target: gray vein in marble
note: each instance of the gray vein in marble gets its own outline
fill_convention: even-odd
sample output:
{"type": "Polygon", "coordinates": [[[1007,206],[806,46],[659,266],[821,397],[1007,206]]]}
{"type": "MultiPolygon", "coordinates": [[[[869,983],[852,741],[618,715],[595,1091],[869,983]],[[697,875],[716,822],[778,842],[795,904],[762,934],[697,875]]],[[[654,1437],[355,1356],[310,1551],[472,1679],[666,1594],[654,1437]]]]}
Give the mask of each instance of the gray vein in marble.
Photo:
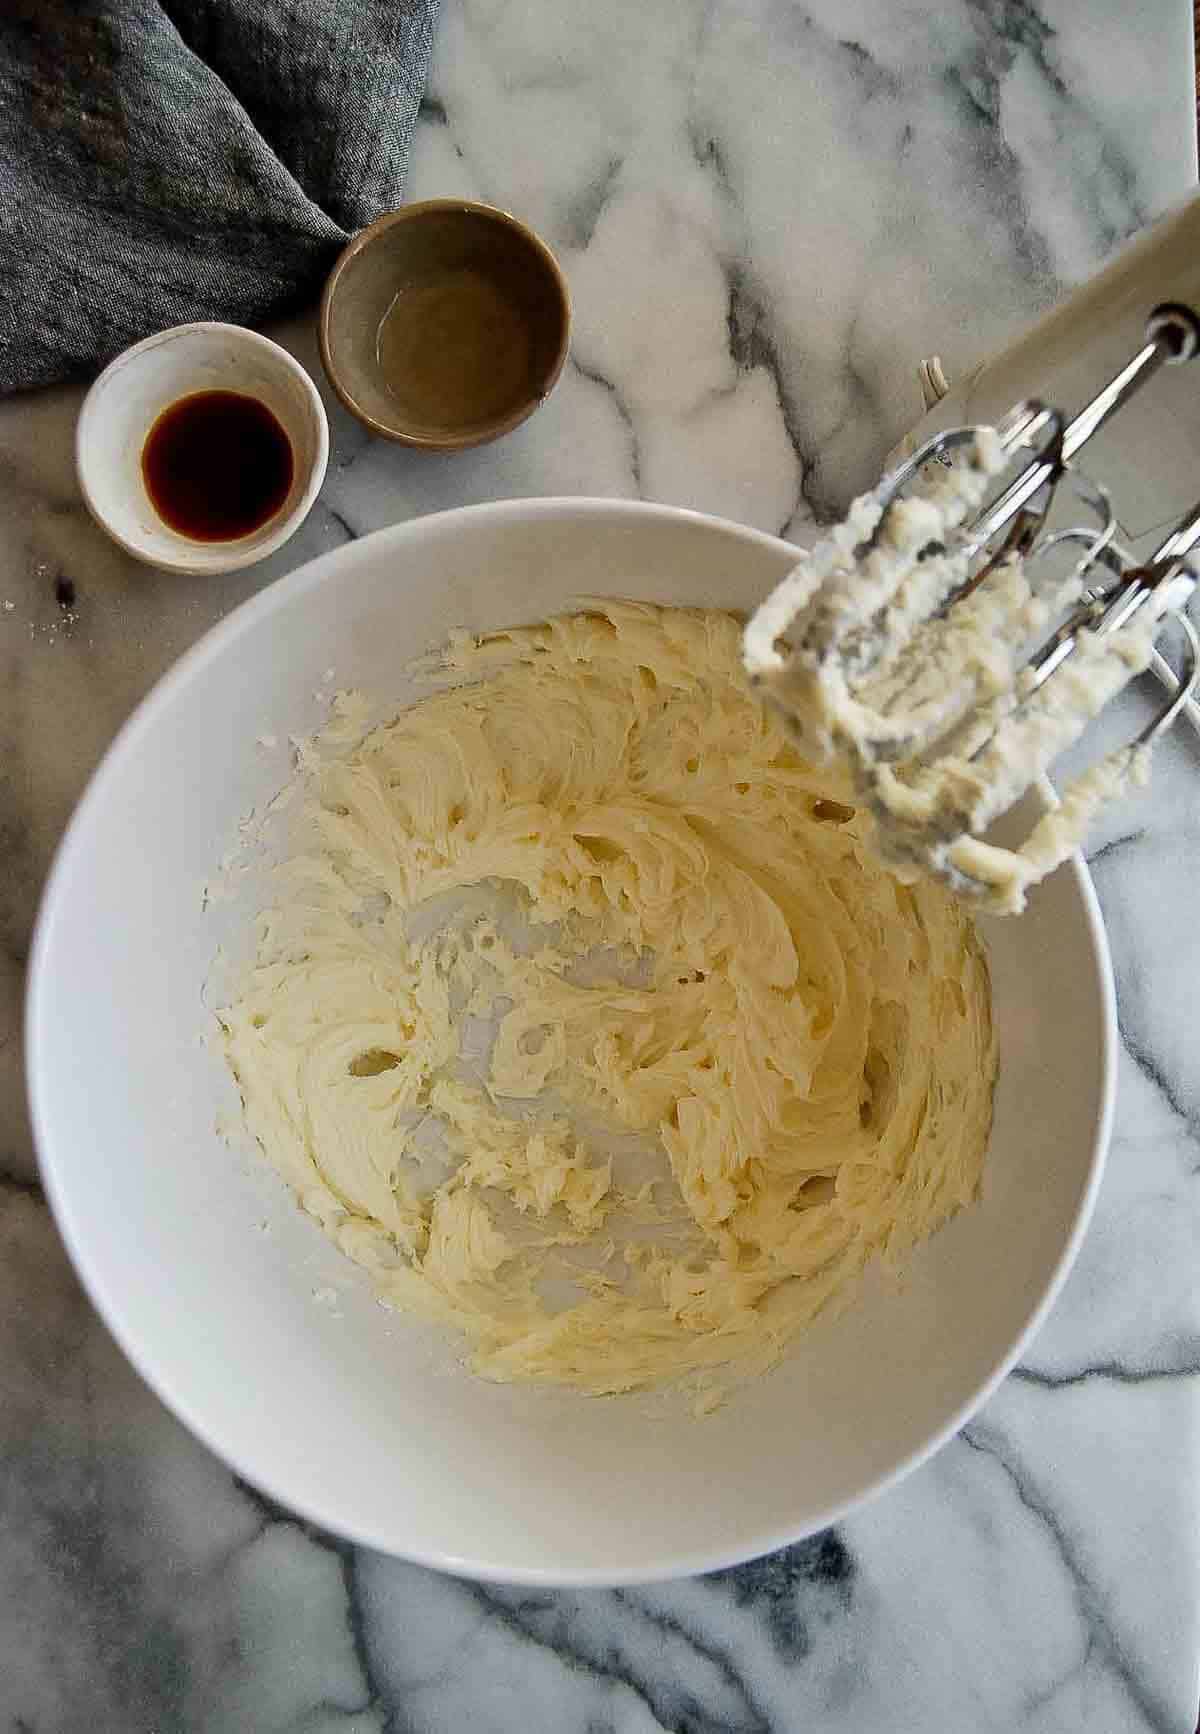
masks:
{"type": "Polygon", "coordinates": [[[629,449],[629,469],[633,480],[635,492],[641,493],[641,457],[637,430],[632,412],[616,384],[597,369],[586,365],[573,354],[569,358],[569,365],[581,378],[598,387],[606,393],[628,437],[629,449]]]}
{"type": "MultiPolygon", "coordinates": [[[[1121,1032],[1122,1045],[1132,1061],[1160,1094],[1171,1111],[1181,1123],[1190,1139],[1200,1145],[1200,1112],[1188,1106],[1181,1096],[1177,1086],[1148,1048],[1142,1045],[1123,1025],[1121,1032]]],[[[1200,1174],[1200,1158],[1190,1172],[1200,1174]]]]}
{"type": "Polygon", "coordinates": [[[984,50],[966,67],[952,66],[942,72],[943,85],[960,110],[973,159],[988,207],[1008,227],[1014,254],[1030,279],[1050,285],[1054,280],[1049,245],[1033,224],[1031,217],[1009,189],[1019,184],[1022,168],[1017,153],[1004,143],[999,124],[999,89],[1002,72],[984,50]]]}
{"type": "MultiPolygon", "coordinates": [[[[710,1669],[728,1693],[741,1699],[745,1707],[745,1716],[735,1721],[728,1707],[722,1713],[720,1726],[724,1728],[769,1729],[771,1717],[756,1701],[743,1669],[738,1667],[727,1647],[703,1641],[698,1631],[687,1626],[684,1621],[661,1608],[652,1607],[636,1592],[617,1589],[610,1593],[617,1608],[628,1608],[636,1618],[647,1623],[652,1629],[686,1646],[686,1652],[710,1669]]],[[[689,1705],[685,1712],[693,1719],[706,1713],[698,1703],[693,1711],[689,1705]]],[[[680,1713],[677,1708],[672,1714],[677,1723],[680,1713]]],[[[661,1687],[655,1695],[661,1698],[661,1687]]]]}
{"type": "Polygon", "coordinates": [[[508,1725],[502,1706],[515,1675],[525,1687],[510,1706],[525,1727],[589,1730],[663,1730],[665,1734],[769,1734],[770,1720],[748,1699],[740,1670],[719,1657],[713,1661],[687,1625],[619,1592],[543,1593],[485,1588],[456,1580],[435,1580],[374,1556],[368,1565],[381,1650],[386,1643],[385,1624],[392,1623],[390,1697],[413,1729],[450,1732],[471,1723],[472,1695],[461,1677],[494,1672],[499,1690],[492,1702],[497,1728],[508,1725]],[[420,1589],[427,1589],[430,1606],[421,1608],[424,1627],[436,1622],[435,1641],[423,1644],[424,1631],[397,1633],[394,1613],[420,1589]]]}
{"type": "Polygon", "coordinates": [[[1010,1377],[1020,1383],[1026,1383],[1042,1389],[1051,1390],[1082,1386],[1096,1380],[1131,1386],[1157,1383],[1166,1380],[1200,1376],[1200,1334],[1181,1343],[1177,1363],[1169,1365],[1155,1364],[1144,1367],[1134,1367],[1119,1361],[1100,1362],[1061,1374],[1052,1374],[1022,1365],[1013,1370],[1010,1377]]]}
{"type": "MultiPolygon", "coordinates": [[[[820,502],[809,495],[809,483],[815,471],[815,458],[805,447],[800,406],[792,399],[783,363],[770,327],[770,314],[762,293],[753,284],[746,265],[735,258],[722,262],[728,293],[726,332],[728,351],[740,376],[762,369],[773,384],[786,436],[796,459],[799,473],[798,496],[776,528],[777,535],[788,536],[803,524],[820,518],[820,502]]],[[[689,113],[686,122],[687,139],[696,165],[704,174],[712,173],[721,197],[736,208],[737,204],[719,137],[701,127],[694,113],[689,113]]],[[[857,44],[842,45],[865,65],[872,58],[857,44]]],[[[692,79],[694,98],[695,72],[692,79]]]]}
{"type": "Polygon", "coordinates": [[[486,1615],[520,1639],[546,1649],[576,1668],[585,1668],[595,1680],[624,1688],[651,1713],[657,1726],[667,1730],[686,1730],[692,1734],[769,1734],[770,1721],[754,1703],[745,1680],[727,1657],[701,1643],[696,1634],[665,1614],[645,1608],[634,1591],[594,1592],[584,1599],[557,1593],[506,1592],[502,1589],[460,1582],[460,1587],[486,1615]],[[597,1642],[583,1621],[572,1621],[572,1609],[580,1599],[596,1602],[606,1598],[634,1620],[683,1643],[686,1649],[675,1677],[656,1679],[637,1664],[623,1644],[606,1637],[597,1642]],[[719,1681],[723,1689],[719,1720],[689,1690],[679,1687],[678,1678],[694,1672],[697,1660],[719,1681]]]}
{"type": "Polygon", "coordinates": [[[897,72],[884,66],[862,42],[838,37],[835,42],[836,50],[846,56],[855,76],[860,82],[864,95],[868,100],[883,95],[895,98],[903,93],[903,82],[897,72]]]}
{"type": "Polygon", "coordinates": [[[343,1713],[359,1714],[382,1712],[386,1704],[386,1694],[375,1673],[358,1586],[357,1569],[360,1553],[351,1543],[310,1523],[238,1475],[232,1474],[232,1485],[259,1513],[263,1530],[275,1525],[284,1525],[303,1534],[311,1544],[336,1558],[340,1567],[345,1595],[345,1615],[354,1654],[363,1678],[363,1702],[356,1706],[336,1706],[343,1713]]]}
{"type": "Polygon", "coordinates": [[[812,1651],[811,1628],[800,1607],[800,1592],[816,1588],[844,1613],[849,1613],[854,1595],[855,1563],[846,1542],[837,1530],[827,1530],[778,1553],[709,1576],[705,1582],[727,1584],[732,1590],[736,1606],[752,1608],[764,1621],[773,1646],[781,1658],[794,1661],[806,1658],[812,1651]]]}
{"type": "Polygon", "coordinates": [[[323,509],[333,523],[342,531],[347,542],[352,541],[360,537],[363,532],[357,529],[351,524],[343,513],[332,506],[323,503],[323,509]]]}
{"type": "MultiPolygon", "coordinates": [[[[1057,33],[1029,0],[1004,0],[997,21],[997,35],[1007,53],[984,52],[980,72],[987,98],[979,104],[982,117],[995,124],[1000,120],[999,88],[1002,77],[1011,72],[1019,53],[1027,54],[1046,95],[1059,147],[1079,148],[1081,140],[1094,149],[1103,172],[1095,179],[1092,206],[1088,213],[1094,224],[1096,243],[1101,253],[1110,252],[1121,240],[1148,221],[1150,214],[1138,195],[1136,174],[1121,142],[1099,124],[1085,101],[1068,89],[1055,62],[1057,33]]],[[[1029,233],[1030,261],[1037,268],[1050,269],[1050,251],[1045,237],[1029,233]]],[[[964,87],[964,93],[978,102],[978,95],[964,87]]],[[[1013,167],[1019,172],[1020,164],[1014,156],[1013,167]]]]}
{"type": "Polygon", "coordinates": [[[581,190],[569,205],[564,218],[563,229],[569,246],[579,251],[585,250],[592,240],[601,215],[612,193],[623,165],[623,157],[613,156],[581,190]]]}
{"type": "Polygon", "coordinates": [[[1140,827],[1111,839],[1087,854],[1087,862],[1090,870],[1114,855],[1144,841],[1148,834],[1146,827],[1140,827]]]}
{"type": "Polygon", "coordinates": [[[998,33],[1006,44],[1028,53],[1048,95],[1054,99],[1056,128],[1061,142],[1077,141],[1081,135],[1096,147],[1103,174],[1097,180],[1098,197],[1093,213],[1101,251],[1110,252],[1122,239],[1148,221],[1152,215],[1137,193],[1137,176],[1127,153],[1112,133],[1100,127],[1085,101],[1067,86],[1056,63],[1056,33],[1031,0],[1004,0],[998,21],[998,33]],[[1106,194],[1116,205],[1116,211],[1102,203],[1106,194]]]}
{"type": "Polygon", "coordinates": [[[959,1438],[968,1449],[992,1460],[1008,1479],[1019,1503],[1049,1536],[1070,1582],[1089,1640],[1089,1649],[1099,1647],[1109,1668],[1117,1677],[1147,1727],[1162,1734],[1176,1734],[1177,1726],[1173,1714],[1136,1673],[1110,1623],[1103,1598],[1090,1581],[1071,1538],[1052,1506],[1040,1495],[1015,1450],[997,1427],[982,1416],[961,1431],[959,1438]]]}
{"type": "Polygon", "coordinates": [[[1064,1673],[1041,1690],[1028,1694],[1022,1707],[1022,1723],[1031,1724],[1036,1717],[1064,1695],[1066,1689],[1086,1671],[1094,1656],[1097,1646],[1095,1640],[1089,1635],[1085,1639],[1080,1657],[1069,1665],[1064,1673]]]}
{"type": "MultiPolygon", "coordinates": [[[[740,372],[747,373],[763,368],[774,385],[786,434],[799,465],[799,495],[782,523],[777,528],[777,533],[785,537],[793,533],[800,523],[820,518],[821,501],[809,492],[809,483],[815,472],[815,459],[803,444],[800,413],[790,396],[784,367],[770,331],[769,316],[762,298],[753,289],[744,270],[736,264],[728,268],[729,305],[727,321],[729,351],[740,372]]],[[[715,141],[710,141],[710,152],[720,178],[724,173],[715,141]]]]}

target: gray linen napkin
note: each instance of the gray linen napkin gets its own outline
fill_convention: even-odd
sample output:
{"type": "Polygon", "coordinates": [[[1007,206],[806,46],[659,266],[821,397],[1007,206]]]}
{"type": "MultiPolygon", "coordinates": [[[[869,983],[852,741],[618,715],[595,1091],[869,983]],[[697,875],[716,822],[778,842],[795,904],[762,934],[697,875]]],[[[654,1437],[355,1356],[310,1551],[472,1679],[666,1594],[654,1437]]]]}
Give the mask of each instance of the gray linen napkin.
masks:
{"type": "Polygon", "coordinates": [[[0,393],[88,373],[135,339],[172,324],[201,317],[253,323],[310,302],[347,235],[400,201],[412,130],[426,75],[437,0],[0,0],[0,393]]]}

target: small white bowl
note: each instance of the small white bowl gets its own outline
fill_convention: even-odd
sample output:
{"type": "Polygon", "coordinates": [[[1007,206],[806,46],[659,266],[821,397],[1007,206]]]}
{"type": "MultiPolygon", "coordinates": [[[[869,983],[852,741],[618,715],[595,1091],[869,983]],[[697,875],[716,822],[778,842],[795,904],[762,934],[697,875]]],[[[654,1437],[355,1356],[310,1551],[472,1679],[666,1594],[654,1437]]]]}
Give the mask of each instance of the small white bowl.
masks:
{"type": "Polygon", "coordinates": [[[84,400],[76,430],[76,468],[85,502],[99,525],[132,556],[151,564],[183,573],[218,574],[257,563],[283,545],[305,519],[325,478],[329,445],[328,422],[319,394],[305,369],[275,342],[245,328],[216,321],[185,324],[155,334],[121,353],[96,380],[84,400]],[[281,423],[293,447],[293,482],[282,507],[257,530],[234,540],[211,542],[193,539],[171,528],[154,509],[143,479],[142,453],[147,435],[162,412],[184,396],[207,390],[232,390],[260,399],[281,423]]]}

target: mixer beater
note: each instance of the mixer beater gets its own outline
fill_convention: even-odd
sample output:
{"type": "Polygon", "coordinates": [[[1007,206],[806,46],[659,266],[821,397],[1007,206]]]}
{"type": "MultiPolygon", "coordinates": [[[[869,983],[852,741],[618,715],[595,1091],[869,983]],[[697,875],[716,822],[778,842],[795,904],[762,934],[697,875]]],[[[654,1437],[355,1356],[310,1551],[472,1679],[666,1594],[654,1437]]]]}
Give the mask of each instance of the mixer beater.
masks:
{"type": "Polygon", "coordinates": [[[1166,303],[1147,322],[1145,344],[1072,420],[1037,399],[1020,402],[995,426],[945,429],[852,506],[848,518],[799,562],[751,618],[744,635],[744,661],[751,679],[788,720],[805,755],[818,762],[841,761],[876,823],[876,848],[901,879],[929,872],[996,913],[1022,909],[1027,889],[1073,852],[1100,808],[1146,778],[1152,744],[1183,711],[1199,725],[1200,642],[1184,610],[1200,578],[1200,501],[1145,560],[1139,561],[1120,545],[1109,493],[1073,465],[1088,441],[1165,367],[1186,363],[1200,352],[1200,318],[1187,306],[1166,303]],[[1150,666],[1171,689],[1169,700],[1141,733],[1068,784],[1056,809],[1041,819],[1018,848],[1003,847],[983,835],[1131,678],[1150,666]],[[1180,638],[1182,673],[1177,677],[1155,642],[1170,625],[1180,638]],[[1057,524],[1068,496],[1088,521],[1057,524]]]}

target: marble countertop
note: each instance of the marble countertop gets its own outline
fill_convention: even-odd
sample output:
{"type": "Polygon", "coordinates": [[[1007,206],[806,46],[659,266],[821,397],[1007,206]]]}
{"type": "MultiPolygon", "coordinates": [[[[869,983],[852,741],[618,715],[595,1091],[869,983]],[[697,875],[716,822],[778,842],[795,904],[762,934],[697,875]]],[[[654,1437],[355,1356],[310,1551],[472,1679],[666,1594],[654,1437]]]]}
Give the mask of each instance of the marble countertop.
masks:
{"type": "MultiPolygon", "coordinates": [[[[250,573],[198,582],[137,567],[103,539],[82,510],[71,461],[78,391],[55,391],[0,406],[0,1730],[22,1734],[543,1729],[572,1734],[1034,1730],[1192,1734],[1200,1653],[1200,1297],[1193,1273],[1200,1216],[1200,1060],[1187,988],[1200,974],[1187,864],[1200,848],[1200,752],[1184,734],[1163,752],[1155,784],[1097,837],[1091,858],[1116,958],[1123,1036],[1117,1128],[1096,1219],[1068,1287],[1025,1361],[971,1425],[926,1467],[835,1531],[730,1573],[634,1591],[546,1594],[483,1588],[353,1549],[274,1508],[200,1447],[139,1382],[76,1287],[37,1184],[21,1091],[18,1016],[31,921],[50,853],[89,771],[148,684],[215,619],[268,580],[344,540],[421,512],[499,496],[588,492],[681,502],[796,536],[840,507],[920,411],[916,363],[936,351],[953,376],[984,355],[1195,181],[1191,12],[1186,0],[1133,9],[1114,0],[944,0],[678,0],[446,0],[408,194],[465,194],[508,206],[544,232],[563,258],[576,304],[575,350],[558,391],[532,422],[496,446],[442,460],[372,442],[333,406],[329,478],[307,525],[279,555],[250,573]]],[[[319,376],[310,320],[281,336],[319,376]]]]}

